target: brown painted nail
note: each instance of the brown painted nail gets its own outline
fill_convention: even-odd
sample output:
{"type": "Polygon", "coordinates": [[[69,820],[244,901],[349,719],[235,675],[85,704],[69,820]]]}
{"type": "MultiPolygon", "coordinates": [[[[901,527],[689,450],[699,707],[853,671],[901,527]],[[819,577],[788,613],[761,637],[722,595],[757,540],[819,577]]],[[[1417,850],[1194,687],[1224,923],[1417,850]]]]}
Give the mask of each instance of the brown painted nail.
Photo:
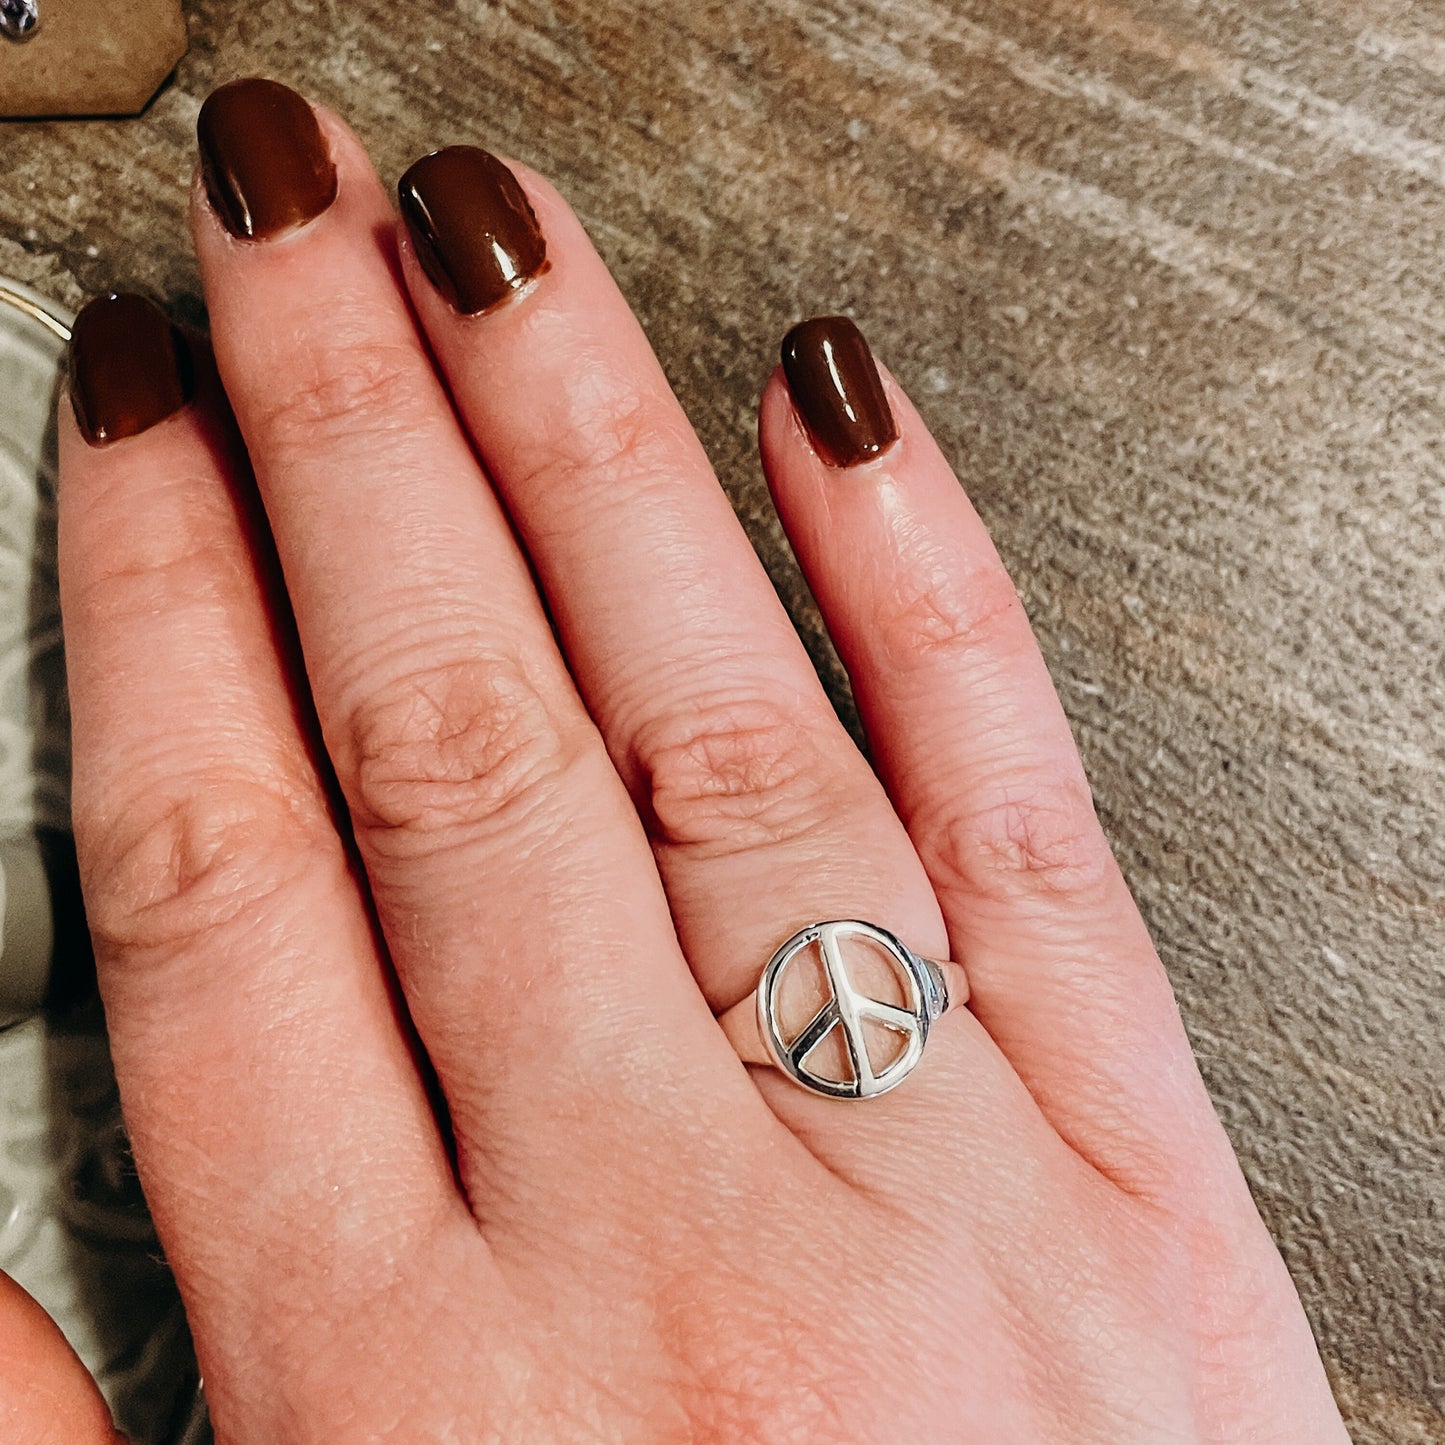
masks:
{"type": "Polygon", "coordinates": [[[482,148],[462,145],[435,151],[412,164],[398,186],[402,212],[424,271],[453,307],[468,315],[484,313],[548,269],[545,242],[526,194],[508,167],[482,148]]]}
{"type": "Polygon", "coordinates": [[[198,121],[198,137],[204,183],[213,208],[234,237],[261,241],[309,222],[329,207],[337,194],[337,178],[325,138],[310,106],[300,94],[272,80],[253,78],[228,83],[212,93],[202,107],[198,121]]]}
{"type": "Polygon", "coordinates": [[[142,433],[187,405],[193,393],[194,373],[191,353],[183,335],[154,304],[139,295],[113,293],[90,301],[75,320],[69,352],[70,393],[77,422],[87,441],[95,447],[142,433]]]}
{"type": "Polygon", "coordinates": [[[897,440],[898,432],[872,354],[861,332],[850,319],[835,316],[812,318],[794,327],[782,342],[782,365],[794,405],[823,461],[833,467],[852,467],[879,456],[897,440]]]}

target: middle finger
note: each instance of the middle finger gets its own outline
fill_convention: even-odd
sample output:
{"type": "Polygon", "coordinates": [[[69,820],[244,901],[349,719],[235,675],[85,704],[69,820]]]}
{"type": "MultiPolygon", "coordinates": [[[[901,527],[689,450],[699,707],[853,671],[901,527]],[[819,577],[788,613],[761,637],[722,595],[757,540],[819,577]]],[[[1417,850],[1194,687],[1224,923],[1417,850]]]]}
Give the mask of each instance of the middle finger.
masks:
{"type": "Polygon", "coordinates": [[[945,926],[925,872],[880,784],[836,717],[801,644],[635,318],[574,215],[551,186],[520,166],[514,171],[475,146],[455,146],[423,158],[401,180],[401,202],[410,238],[403,257],[407,281],[452,391],[537,571],[579,686],[649,831],[685,951],[708,1001],[720,1011],[747,995],[774,949],[800,927],[824,917],[864,917],[896,932],[918,951],[945,957],[945,926]]]}

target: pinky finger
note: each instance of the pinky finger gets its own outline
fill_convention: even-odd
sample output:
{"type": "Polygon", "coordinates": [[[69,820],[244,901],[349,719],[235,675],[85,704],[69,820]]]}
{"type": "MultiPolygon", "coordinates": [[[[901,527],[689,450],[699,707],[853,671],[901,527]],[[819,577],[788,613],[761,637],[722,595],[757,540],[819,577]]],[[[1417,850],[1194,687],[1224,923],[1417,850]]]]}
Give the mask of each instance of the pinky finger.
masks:
{"type": "Polygon", "coordinates": [[[969,970],[974,1010],[1062,1135],[1106,1174],[1143,1185],[1158,1177],[1159,1162],[1201,1135],[1218,1135],[1162,968],[1095,816],[1080,759],[1023,609],[984,527],[919,416],[892,380],[880,376],[860,332],[843,318],[822,318],[796,327],[784,344],[784,371],[773,376],[762,402],[760,448],[778,511],[847,669],[880,774],[914,842],[942,905],[954,954],[969,970]]]}

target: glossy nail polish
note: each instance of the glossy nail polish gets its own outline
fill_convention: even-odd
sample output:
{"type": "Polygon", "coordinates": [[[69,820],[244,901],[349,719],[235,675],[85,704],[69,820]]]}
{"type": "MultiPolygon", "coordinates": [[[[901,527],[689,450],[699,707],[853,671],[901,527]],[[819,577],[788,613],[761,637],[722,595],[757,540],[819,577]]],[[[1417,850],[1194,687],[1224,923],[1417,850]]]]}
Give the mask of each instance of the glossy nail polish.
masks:
{"type": "Polygon", "coordinates": [[[800,323],[787,334],[782,345],[782,365],[793,403],[821,459],[830,466],[844,468],[856,466],[883,454],[899,436],[872,354],[861,332],[850,319],[835,316],[814,318],[800,323]]]}
{"type": "Polygon", "coordinates": [[[326,210],[337,196],[337,179],[325,137],[309,104],[300,94],[272,80],[256,78],[234,81],[212,92],[202,107],[198,121],[198,139],[204,182],[212,207],[234,237],[261,241],[306,224],[326,210]]]}
{"type": "Polygon", "coordinates": [[[102,445],[142,433],[187,405],[193,393],[194,377],[192,357],[184,336],[153,303],[136,294],[114,293],[90,301],[76,318],[69,350],[70,390],[74,412],[82,434],[91,445],[102,445]]]}
{"type": "Polygon", "coordinates": [[[420,158],[403,176],[398,187],[401,208],[420,263],[432,282],[455,309],[471,316],[491,309],[548,268],[545,241],[525,192],[509,169],[487,151],[473,146],[452,146],[420,158]]]}

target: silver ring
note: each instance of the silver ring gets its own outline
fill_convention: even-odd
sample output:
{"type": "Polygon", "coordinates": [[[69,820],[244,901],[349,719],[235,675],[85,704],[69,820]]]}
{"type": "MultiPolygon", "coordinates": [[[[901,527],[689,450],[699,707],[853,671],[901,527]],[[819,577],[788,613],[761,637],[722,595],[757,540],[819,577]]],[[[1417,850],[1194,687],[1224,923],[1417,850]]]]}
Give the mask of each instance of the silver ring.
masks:
{"type": "Polygon", "coordinates": [[[39,23],[38,0],[0,0],[0,33],[13,40],[23,41],[31,38],[39,23]]]}
{"type": "Polygon", "coordinates": [[[920,1062],[933,1023],[968,1000],[968,980],[960,964],[920,958],[885,928],[858,920],[834,920],[810,924],[789,938],[771,958],[753,995],[730,1008],[718,1020],[743,1063],[775,1067],[798,1086],[827,1097],[845,1099],[874,1098],[898,1086],[920,1062]],[[826,1068],[821,1050],[826,1048],[834,1067],[826,1068]],[[870,984],[856,982],[866,969],[870,984]]]}

